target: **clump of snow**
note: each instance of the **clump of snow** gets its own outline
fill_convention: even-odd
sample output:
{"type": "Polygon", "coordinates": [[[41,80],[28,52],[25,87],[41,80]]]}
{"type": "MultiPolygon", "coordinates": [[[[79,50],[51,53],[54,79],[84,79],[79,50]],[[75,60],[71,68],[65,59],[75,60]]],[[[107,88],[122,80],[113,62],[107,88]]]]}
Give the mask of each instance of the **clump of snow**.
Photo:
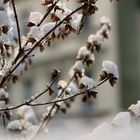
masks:
{"type": "Polygon", "coordinates": [[[109,60],[105,60],[104,62],[103,60],[102,67],[102,71],[104,71],[108,74],[112,74],[115,76],[113,77],[119,78],[118,68],[116,64],[109,60]]]}
{"type": "Polygon", "coordinates": [[[21,131],[22,130],[22,126],[19,120],[16,120],[12,121],[8,124],[7,129],[14,132],[15,131],[21,131]]]}
{"type": "Polygon", "coordinates": [[[89,35],[89,36],[87,40],[88,43],[99,45],[103,45],[102,44],[104,40],[103,36],[100,34],[94,34],[96,35],[93,34],[89,35]]]}
{"type": "Polygon", "coordinates": [[[84,46],[80,48],[78,53],[77,58],[84,58],[88,56],[90,57],[90,59],[94,61],[95,59],[94,53],[93,55],[89,50],[88,50],[86,46],[84,46]]]}
{"type": "Polygon", "coordinates": [[[5,75],[11,66],[11,61],[6,61],[4,66],[0,71],[0,75],[3,75],[1,76],[5,75]]]}
{"type": "Polygon", "coordinates": [[[67,86],[67,82],[63,80],[60,80],[58,83],[58,88],[63,89],[67,86]]]}
{"type": "Polygon", "coordinates": [[[0,103],[0,109],[6,108],[7,106],[5,101],[3,100],[1,100],[0,103]]]}
{"type": "Polygon", "coordinates": [[[118,126],[123,126],[128,127],[130,125],[131,117],[129,112],[121,112],[117,114],[114,118],[112,124],[118,126]]]}
{"type": "Polygon", "coordinates": [[[136,115],[134,116],[139,117],[140,115],[140,101],[137,101],[137,104],[133,104],[127,109],[132,113],[134,114],[132,115],[136,115]]]}
{"type": "Polygon", "coordinates": [[[38,128],[36,125],[31,125],[33,126],[28,127],[26,131],[26,135],[28,139],[31,139],[36,135],[38,128]]]}
{"type": "Polygon", "coordinates": [[[0,11],[0,27],[4,25],[9,25],[9,19],[8,14],[4,11],[0,11]]]}
{"type": "Polygon", "coordinates": [[[32,107],[28,106],[24,106],[20,107],[17,111],[17,114],[19,118],[19,119],[23,120],[22,119],[27,122],[30,122],[32,124],[36,124],[37,123],[37,119],[33,110],[32,107]]]}
{"type": "Polygon", "coordinates": [[[86,76],[84,76],[81,78],[79,83],[83,85],[88,89],[91,89],[95,87],[96,85],[96,83],[93,79],[86,76]]]}
{"type": "Polygon", "coordinates": [[[84,73],[85,69],[84,71],[84,66],[82,62],[83,61],[76,61],[72,68],[71,67],[69,74],[70,72],[70,76],[72,76],[76,73],[74,72],[79,72],[84,73]]]}
{"type": "Polygon", "coordinates": [[[70,87],[70,92],[72,95],[76,95],[74,94],[78,93],[78,89],[75,83],[71,82],[68,87],[69,89],[70,87]]]}
{"type": "Polygon", "coordinates": [[[80,24],[82,18],[82,14],[76,13],[72,15],[72,19],[70,21],[71,26],[76,30],[77,30],[80,24]]]}
{"type": "MultiPolygon", "coordinates": [[[[56,23],[54,22],[49,22],[45,24],[41,27],[41,30],[44,36],[45,35],[49,32],[49,31],[55,27],[56,23]]],[[[55,31],[56,34],[60,33],[59,32],[58,27],[55,31]]]]}
{"type": "Polygon", "coordinates": [[[0,35],[0,42],[7,45],[11,45],[12,42],[11,41],[8,34],[4,34],[0,35]]]}
{"type": "Polygon", "coordinates": [[[28,36],[37,40],[39,40],[43,35],[43,34],[39,27],[35,26],[34,26],[30,28],[30,33],[29,31],[28,36]]]}
{"type": "Polygon", "coordinates": [[[34,25],[38,25],[42,18],[43,18],[43,14],[37,11],[33,12],[31,12],[29,18],[28,22],[31,23],[36,24],[34,25]]]}
{"type": "Polygon", "coordinates": [[[105,133],[108,134],[111,132],[112,126],[108,123],[105,122],[95,128],[92,133],[92,135],[94,135],[101,134],[103,131],[104,135],[105,133]]]}
{"type": "Polygon", "coordinates": [[[111,27],[111,23],[109,19],[106,17],[104,16],[100,19],[101,21],[102,26],[104,24],[109,25],[107,26],[111,27]]]}

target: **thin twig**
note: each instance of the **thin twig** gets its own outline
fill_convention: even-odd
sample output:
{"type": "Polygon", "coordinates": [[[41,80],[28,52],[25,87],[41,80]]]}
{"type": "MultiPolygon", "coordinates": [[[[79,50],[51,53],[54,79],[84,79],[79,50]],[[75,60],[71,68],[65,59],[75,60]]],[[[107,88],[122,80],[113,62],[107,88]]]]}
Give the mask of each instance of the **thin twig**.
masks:
{"type": "Polygon", "coordinates": [[[58,27],[68,18],[75,13],[80,10],[85,6],[83,5],[79,7],[75,10],[71,12],[71,13],[58,23],[57,23],[55,27],[54,27],[45,35],[38,41],[36,42],[29,52],[25,54],[22,58],[12,70],[9,70],[9,71],[2,79],[0,83],[0,87],[3,87],[5,83],[11,75],[16,69],[24,60],[25,59],[27,58],[29,54],[33,52],[36,47],[49,35],[58,27]]]}
{"type": "Polygon", "coordinates": [[[52,4],[47,12],[43,17],[40,22],[39,22],[37,26],[40,26],[43,22],[48,16],[53,9],[55,7],[59,0],[57,1],[53,4],[52,4]]]}
{"type": "Polygon", "coordinates": [[[42,92],[36,95],[37,96],[33,96],[33,97],[28,99],[28,100],[21,104],[14,107],[11,107],[0,109],[0,113],[2,111],[14,110],[21,107],[25,105],[32,106],[31,103],[32,102],[34,101],[47,92],[53,85],[59,77],[60,76],[60,72],[58,72],[58,74],[55,78],[50,84],[51,85],[48,85],[47,89],[46,89],[42,92]]]}
{"type": "MultiPolygon", "coordinates": [[[[37,133],[38,134],[45,125],[48,124],[49,120],[50,120],[51,114],[53,110],[57,104],[58,102],[62,102],[73,98],[78,96],[84,93],[85,93],[85,92],[90,90],[95,89],[104,83],[109,79],[107,78],[105,79],[101,82],[92,88],[85,90],[87,91],[84,90],[85,91],[80,91],[80,92],[76,94],[71,96],[64,99],[54,101],[50,102],[43,103],[41,104],[42,103],[38,104],[31,104],[31,106],[38,106],[42,105],[53,104],[53,105],[46,117],[45,119],[44,117],[44,119],[40,125],[38,130],[37,133]]],[[[63,93],[69,85],[73,79],[75,77],[72,77],[67,84],[67,85],[62,91],[59,96],[60,97],[61,97],[63,93]]],[[[56,113],[58,110],[57,108],[56,113]]]]}
{"type": "Polygon", "coordinates": [[[21,49],[21,41],[20,30],[18,17],[15,4],[14,0],[11,0],[14,13],[16,23],[18,36],[19,48],[19,52],[21,49]]]}
{"type": "Polygon", "coordinates": [[[34,101],[48,91],[51,86],[53,85],[56,80],[53,81],[48,87],[48,88],[34,97],[28,100],[21,104],[14,107],[12,107],[0,109],[0,113],[2,111],[14,110],[21,107],[25,105],[30,106],[42,106],[56,103],[68,100],[80,95],[86,92],[87,91],[94,89],[95,89],[104,83],[109,79],[107,78],[105,79],[97,85],[96,86],[85,91],[85,90],[79,92],[73,95],[66,98],[52,101],[48,102],[34,103],[30,103],[34,101]]]}
{"type": "MultiPolygon", "coordinates": [[[[37,132],[38,134],[44,125],[45,126],[49,121],[51,116],[51,114],[52,112],[55,107],[56,107],[57,103],[58,102],[54,102],[54,103],[51,108],[47,115],[46,117],[45,115],[45,117],[41,123],[37,132]]],[[[59,94],[57,98],[60,98],[63,94],[71,82],[73,81],[74,77],[75,76],[71,77],[71,78],[67,84],[65,88],[63,88],[60,94],[59,94]]],[[[57,110],[56,111],[57,113],[57,110]]]]}
{"type": "Polygon", "coordinates": [[[109,79],[107,78],[105,79],[97,85],[95,87],[81,91],[75,94],[63,99],[55,100],[50,102],[38,103],[34,103],[28,105],[30,106],[42,106],[56,103],[62,102],[76,97],[80,95],[81,95],[87,91],[89,91],[93,89],[95,89],[104,83],[109,79]]]}

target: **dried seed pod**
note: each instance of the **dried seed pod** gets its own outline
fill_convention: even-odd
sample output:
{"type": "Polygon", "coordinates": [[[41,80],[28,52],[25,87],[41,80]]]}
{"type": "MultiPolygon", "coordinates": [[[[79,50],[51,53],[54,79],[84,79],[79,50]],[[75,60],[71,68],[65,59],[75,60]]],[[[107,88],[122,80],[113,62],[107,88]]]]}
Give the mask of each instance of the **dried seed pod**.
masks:
{"type": "Polygon", "coordinates": [[[42,0],[42,5],[48,5],[53,3],[53,0],[42,0]]]}
{"type": "Polygon", "coordinates": [[[51,72],[51,79],[52,81],[57,77],[60,72],[60,71],[55,68],[53,68],[51,72]]]}

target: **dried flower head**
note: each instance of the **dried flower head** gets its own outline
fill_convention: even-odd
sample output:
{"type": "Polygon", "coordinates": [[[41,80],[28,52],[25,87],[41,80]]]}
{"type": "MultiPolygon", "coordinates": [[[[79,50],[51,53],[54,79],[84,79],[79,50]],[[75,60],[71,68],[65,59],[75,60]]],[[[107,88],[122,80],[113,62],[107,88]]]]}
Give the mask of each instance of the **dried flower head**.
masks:
{"type": "Polygon", "coordinates": [[[6,105],[9,101],[9,96],[8,92],[6,92],[4,88],[0,88],[0,102],[1,100],[5,101],[6,105]]]}
{"type": "Polygon", "coordinates": [[[104,40],[104,37],[100,34],[94,34],[96,35],[92,34],[90,35],[89,36],[87,40],[87,47],[90,51],[94,52],[94,50],[99,51],[101,48],[101,46],[104,40]]]}
{"type": "Polygon", "coordinates": [[[86,76],[83,76],[80,80],[79,84],[79,88],[82,90],[86,90],[85,91],[83,94],[83,96],[82,101],[85,102],[91,98],[91,97],[96,98],[97,90],[96,91],[95,87],[97,84],[93,79],[86,76]]]}
{"type": "Polygon", "coordinates": [[[100,76],[100,80],[104,80],[104,79],[108,78],[111,86],[115,86],[113,85],[117,82],[116,81],[119,77],[118,69],[116,64],[109,60],[105,60],[104,62],[103,60],[102,67],[102,72],[100,76]]]}
{"type": "Polygon", "coordinates": [[[88,47],[84,46],[80,48],[77,56],[77,60],[80,60],[84,63],[82,64],[86,64],[88,66],[91,64],[93,64],[93,62],[95,59],[95,57],[93,53],[91,53],[91,51],[86,48],[88,47]]]}
{"type": "Polygon", "coordinates": [[[79,60],[78,62],[77,60],[73,66],[70,71],[70,75],[75,77],[76,81],[77,80],[81,77],[82,77],[83,74],[85,70],[84,71],[84,66],[82,61],[79,60]]]}

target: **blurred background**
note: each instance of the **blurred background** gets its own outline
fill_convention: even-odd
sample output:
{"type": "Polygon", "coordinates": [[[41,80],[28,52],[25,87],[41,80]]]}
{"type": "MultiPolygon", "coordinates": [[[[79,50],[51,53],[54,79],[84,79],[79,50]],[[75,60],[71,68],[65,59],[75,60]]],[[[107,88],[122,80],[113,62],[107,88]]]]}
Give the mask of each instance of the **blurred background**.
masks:
{"type": "MultiPolygon", "coordinates": [[[[139,29],[140,21],[140,0],[123,0],[119,2],[114,2],[110,3],[109,0],[101,0],[96,3],[99,9],[96,14],[89,18],[85,26],[80,35],[72,35],[64,41],[59,40],[54,43],[52,48],[48,48],[42,53],[37,53],[33,61],[32,67],[27,71],[15,85],[10,86],[11,104],[17,104],[21,103],[26,99],[27,99],[35,93],[38,93],[40,90],[45,89],[45,85],[49,82],[49,78],[52,67],[56,67],[60,70],[62,74],[60,79],[68,79],[68,72],[71,67],[75,62],[75,58],[78,50],[81,46],[85,45],[87,38],[89,34],[94,34],[99,28],[100,19],[103,15],[109,18],[112,24],[112,28],[109,40],[105,40],[100,53],[96,54],[96,58],[95,63],[88,72],[96,81],[99,77],[99,74],[101,70],[101,65],[103,60],[111,60],[115,62],[118,66],[120,77],[117,83],[113,89],[107,82],[99,88],[99,92],[97,96],[97,99],[87,103],[82,103],[80,98],[77,98],[75,102],[72,106],[70,110],[68,110],[67,115],[59,114],[50,125],[55,125],[55,121],[60,120],[60,124],[63,127],[61,120],[65,121],[65,127],[67,126],[68,120],[75,120],[75,131],[77,122],[82,122],[89,125],[93,128],[92,124],[95,126],[101,122],[112,119],[115,114],[120,111],[125,110],[133,103],[135,103],[140,97],[139,90],[140,92],[140,61],[139,63],[140,57],[140,27],[139,29]]],[[[41,0],[16,0],[20,21],[20,25],[22,28],[22,34],[27,34],[29,28],[26,28],[27,20],[31,11],[41,11],[43,14],[46,9],[41,4],[41,0]]],[[[42,114],[45,108],[43,107],[37,107],[35,111],[37,110],[38,115],[42,114]]],[[[75,7],[75,5],[71,5],[71,7],[75,7]]]]}

